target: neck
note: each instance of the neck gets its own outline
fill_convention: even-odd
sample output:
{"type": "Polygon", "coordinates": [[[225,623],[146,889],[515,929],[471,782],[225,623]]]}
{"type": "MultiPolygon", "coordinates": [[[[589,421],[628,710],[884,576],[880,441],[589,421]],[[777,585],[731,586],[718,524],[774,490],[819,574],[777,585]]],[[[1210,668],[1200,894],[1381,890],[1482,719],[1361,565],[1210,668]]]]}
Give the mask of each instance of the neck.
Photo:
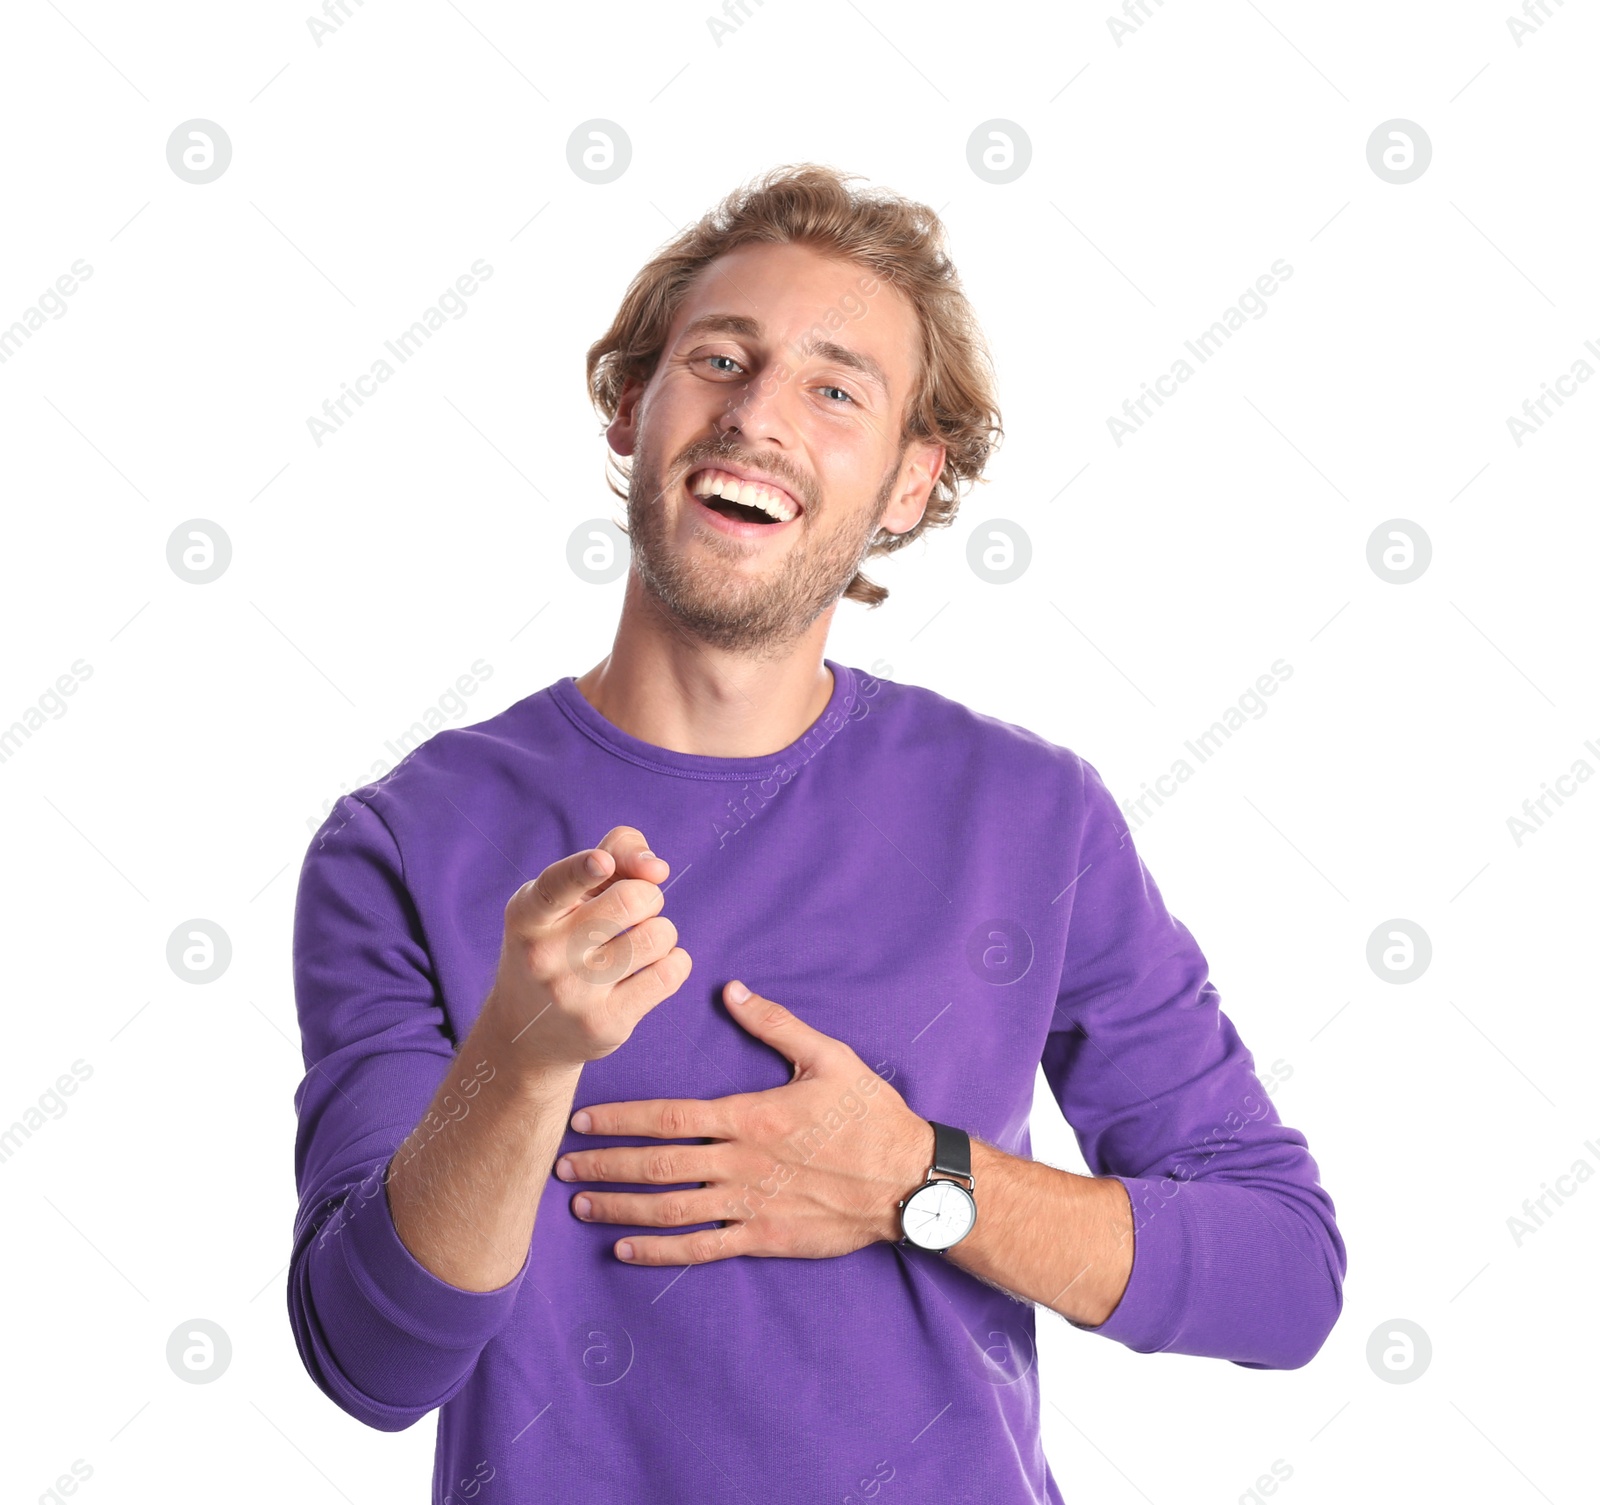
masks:
{"type": "Polygon", "coordinates": [[[609,656],[575,681],[592,708],[621,730],[655,746],[687,754],[714,757],[763,757],[792,744],[819,718],[831,697],[834,678],[822,661],[832,608],[820,615],[805,632],[779,650],[765,648],[743,652],[711,646],[691,636],[656,607],[634,573],[629,573],[623,611],[609,656]]]}

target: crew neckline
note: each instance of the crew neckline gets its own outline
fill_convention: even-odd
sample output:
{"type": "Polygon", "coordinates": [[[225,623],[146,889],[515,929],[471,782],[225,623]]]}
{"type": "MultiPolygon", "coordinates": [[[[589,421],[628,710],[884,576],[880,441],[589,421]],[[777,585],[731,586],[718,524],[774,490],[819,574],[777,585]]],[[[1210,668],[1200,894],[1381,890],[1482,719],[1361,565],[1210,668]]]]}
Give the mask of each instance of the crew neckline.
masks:
{"type": "Polygon", "coordinates": [[[856,699],[856,676],[852,669],[825,657],[822,662],[833,674],[832,694],[822,712],[791,744],[770,754],[754,757],[720,757],[691,754],[656,746],[626,732],[599,713],[578,688],[576,674],[557,680],[550,687],[554,701],[581,732],[608,752],[647,769],[674,776],[706,780],[737,781],[762,778],[781,764],[797,770],[841,730],[856,699]]]}

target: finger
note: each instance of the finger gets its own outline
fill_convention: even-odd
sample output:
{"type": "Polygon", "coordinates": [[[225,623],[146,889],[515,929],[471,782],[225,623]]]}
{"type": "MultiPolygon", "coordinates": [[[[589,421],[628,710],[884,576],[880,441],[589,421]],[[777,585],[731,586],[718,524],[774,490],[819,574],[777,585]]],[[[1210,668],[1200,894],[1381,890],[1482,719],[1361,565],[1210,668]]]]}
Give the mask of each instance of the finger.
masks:
{"type": "Polygon", "coordinates": [[[720,1145],[664,1145],[626,1146],[571,1150],[562,1154],[555,1167],[557,1178],[569,1182],[605,1182],[631,1184],[696,1184],[711,1181],[718,1176],[717,1153],[720,1145]]]}
{"type": "Polygon", "coordinates": [[[666,877],[670,869],[665,861],[649,851],[644,834],[635,827],[619,826],[611,829],[596,847],[571,855],[551,864],[513,896],[511,903],[520,907],[519,920],[531,926],[544,927],[567,914],[578,902],[603,890],[617,877],[637,877],[653,883],[666,877]]]}
{"type": "Polygon", "coordinates": [[[572,1197],[572,1211],[581,1221],[614,1223],[647,1227],[682,1228],[693,1224],[710,1223],[733,1216],[737,1209],[725,1193],[711,1188],[677,1192],[624,1193],[583,1191],[572,1197]]]}
{"type": "Polygon", "coordinates": [[[643,1135],[660,1138],[726,1138],[726,1116],[721,1107],[722,1100],[668,1099],[645,1099],[589,1105],[575,1111],[571,1120],[571,1128],[580,1134],[643,1135]]]}
{"type": "Polygon", "coordinates": [[[727,1227],[668,1237],[631,1235],[612,1246],[619,1259],[632,1264],[648,1266],[670,1266],[708,1263],[755,1251],[749,1247],[743,1224],[733,1224],[727,1227]]]}
{"type": "MultiPolygon", "coordinates": [[[[572,972],[594,985],[614,985],[672,953],[679,936],[675,924],[664,915],[653,914],[623,929],[603,914],[592,915],[579,911],[569,935],[568,958],[572,972]]],[[[626,892],[640,880],[625,880],[611,891],[626,911],[631,909],[635,896],[626,892]]],[[[652,906],[660,903],[660,891],[651,885],[641,891],[640,903],[652,906]]]]}
{"type": "Polygon", "coordinates": [[[801,1071],[819,1069],[835,1057],[842,1042],[812,1027],[783,1005],[748,990],[742,982],[733,980],[724,986],[723,995],[733,1016],[748,1032],[776,1049],[794,1064],[797,1077],[801,1071]]]}
{"type": "Polygon", "coordinates": [[[639,968],[614,986],[609,996],[609,1006],[618,1018],[626,1022],[630,1030],[652,1009],[678,992],[687,980],[692,970],[692,957],[683,947],[675,946],[669,953],[639,968]]]}
{"type": "Polygon", "coordinates": [[[507,918],[515,920],[520,927],[537,929],[547,927],[566,915],[610,877],[614,861],[609,855],[590,850],[569,855],[547,866],[540,874],[516,891],[507,905],[507,918]],[[596,876],[595,863],[603,870],[604,876],[596,876]]]}
{"type": "MultiPolygon", "coordinates": [[[[595,883],[589,891],[594,896],[571,916],[568,940],[568,963],[572,971],[594,985],[612,986],[671,953],[677,941],[676,927],[666,920],[646,930],[645,920],[657,916],[665,900],[657,879],[666,877],[668,863],[648,851],[643,834],[634,827],[615,827],[589,856],[611,863],[611,875],[595,883]]],[[[658,1002],[686,978],[687,969],[674,979],[660,970],[654,980],[659,984],[670,982],[672,986],[650,1001],[658,1002]]],[[[625,1013],[621,1001],[613,1000],[611,1006],[625,1013]]]]}
{"type": "Polygon", "coordinates": [[[650,851],[645,837],[639,829],[629,826],[616,826],[605,835],[595,849],[598,860],[604,862],[609,856],[613,872],[660,882],[670,869],[666,861],[650,851]]]}

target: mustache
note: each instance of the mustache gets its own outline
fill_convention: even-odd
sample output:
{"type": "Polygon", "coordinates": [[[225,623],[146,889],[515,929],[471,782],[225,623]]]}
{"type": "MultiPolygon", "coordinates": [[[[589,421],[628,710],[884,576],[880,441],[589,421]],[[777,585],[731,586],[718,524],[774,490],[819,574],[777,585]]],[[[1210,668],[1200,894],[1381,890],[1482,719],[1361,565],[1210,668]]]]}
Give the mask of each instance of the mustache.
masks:
{"type": "Polygon", "coordinates": [[[810,511],[816,504],[816,489],[811,480],[782,457],[771,453],[757,453],[736,444],[731,444],[715,439],[703,439],[694,442],[679,453],[671,468],[669,485],[674,484],[693,471],[720,461],[727,461],[770,476],[793,492],[810,511]]]}

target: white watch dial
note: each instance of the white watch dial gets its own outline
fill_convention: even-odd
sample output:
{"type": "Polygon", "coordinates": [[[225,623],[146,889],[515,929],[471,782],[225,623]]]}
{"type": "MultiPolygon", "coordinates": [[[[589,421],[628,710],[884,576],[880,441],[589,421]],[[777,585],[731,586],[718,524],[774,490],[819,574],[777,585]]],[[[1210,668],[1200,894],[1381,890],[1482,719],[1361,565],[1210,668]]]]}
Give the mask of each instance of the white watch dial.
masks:
{"type": "Polygon", "coordinates": [[[965,1188],[951,1180],[940,1179],[917,1190],[907,1202],[902,1217],[904,1231],[914,1244],[930,1249],[941,1250],[951,1247],[967,1234],[975,1224],[975,1204],[965,1188]]]}

